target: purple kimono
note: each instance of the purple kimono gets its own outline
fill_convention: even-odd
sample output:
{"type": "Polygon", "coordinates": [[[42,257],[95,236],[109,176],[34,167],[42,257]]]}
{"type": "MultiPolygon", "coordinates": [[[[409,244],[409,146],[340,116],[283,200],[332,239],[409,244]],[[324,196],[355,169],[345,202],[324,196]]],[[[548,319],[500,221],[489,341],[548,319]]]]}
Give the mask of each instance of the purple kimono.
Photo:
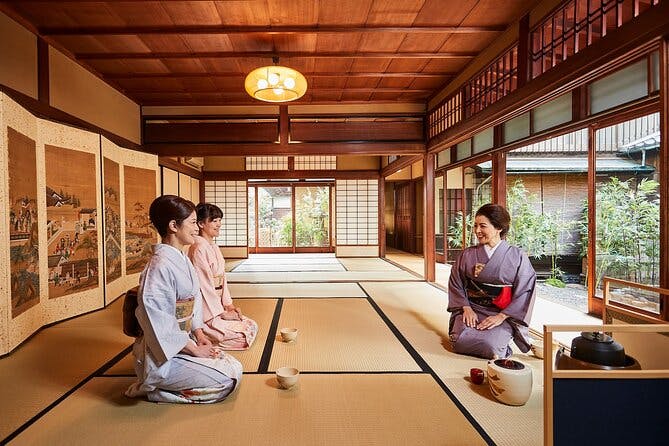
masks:
{"type": "Polygon", "coordinates": [[[536,276],[527,256],[522,250],[502,240],[489,259],[483,245],[472,246],[463,251],[451,271],[449,286],[449,299],[448,310],[451,314],[448,333],[455,352],[491,359],[496,356],[500,358],[508,357],[512,352],[509,344],[512,338],[522,352],[527,352],[530,347],[528,336],[528,326],[534,304],[536,276]],[[484,285],[489,289],[496,285],[511,285],[511,302],[502,310],[486,299],[474,301],[467,292],[467,288],[477,288],[477,284],[484,285]],[[487,317],[502,312],[509,317],[499,326],[486,330],[480,330],[468,327],[463,323],[463,306],[470,306],[477,315],[479,323],[487,317]]]}

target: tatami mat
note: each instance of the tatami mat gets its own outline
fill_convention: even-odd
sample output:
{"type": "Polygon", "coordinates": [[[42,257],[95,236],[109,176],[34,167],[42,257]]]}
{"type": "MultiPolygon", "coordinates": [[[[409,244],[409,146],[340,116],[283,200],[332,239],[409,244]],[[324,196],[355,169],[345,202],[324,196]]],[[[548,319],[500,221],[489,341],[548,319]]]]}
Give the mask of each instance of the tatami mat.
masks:
{"type": "MultiPolygon", "coordinates": [[[[276,306],[276,300],[270,299],[246,299],[241,303],[237,302],[236,305],[241,308],[243,313],[258,323],[259,327],[259,331],[255,341],[251,348],[245,351],[230,351],[228,352],[242,363],[244,372],[257,372],[273,316],[276,306]]],[[[105,375],[134,375],[133,358],[132,352],[106,371],[105,375]]]]}
{"type": "Polygon", "coordinates": [[[121,332],[121,317],[122,299],[119,299],[107,308],[42,330],[6,357],[0,360],[0,420],[0,441],[53,402],[69,391],[131,344],[131,340],[121,332]]]}
{"type": "Polygon", "coordinates": [[[527,354],[518,353],[513,357],[532,367],[534,384],[531,399],[526,405],[517,407],[507,406],[496,401],[486,386],[475,386],[468,381],[469,369],[473,367],[486,368],[486,360],[456,354],[449,351],[448,332],[447,294],[425,283],[417,284],[398,284],[364,283],[361,284],[388,317],[483,428],[498,445],[540,445],[543,441],[543,411],[542,407],[543,389],[542,361],[527,354]]]}
{"type": "Polygon", "coordinates": [[[245,375],[239,392],[223,403],[203,406],[158,404],[124,398],[122,392],[130,382],[129,378],[97,378],[88,383],[16,438],[10,445],[63,444],[71,445],[110,444],[164,445],[169,444],[207,444],[295,446],[316,445],[344,446],[357,445],[481,445],[485,442],[428,374],[408,375],[339,375],[303,375],[297,388],[289,391],[278,390],[273,375],[245,375]]]}
{"type": "Polygon", "coordinates": [[[234,269],[242,263],[246,261],[246,259],[225,259],[225,271],[230,271],[234,269]]]}
{"type": "Polygon", "coordinates": [[[235,273],[248,272],[256,272],[260,271],[271,272],[289,272],[312,271],[345,271],[344,267],[338,263],[301,263],[279,264],[253,264],[244,262],[235,269],[235,273]]]}
{"type": "Polygon", "coordinates": [[[258,298],[296,298],[305,297],[309,298],[318,297],[365,297],[366,295],[357,283],[330,283],[326,284],[318,283],[270,283],[254,284],[230,283],[229,288],[233,299],[258,298]]]}
{"type": "Polygon", "coordinates": [[[315,272],[311,271],[303,272],[250,272],[246,273],[242,272],[238,273],[233,271],[227,274],[227,279],[229,283],[268,282],[345,282],[368,281],[416,281],[421,279],[408,272],[401,270],[396,271],[381,271],[359,272],[354,271],[334,272],[315,272]]]}
{"type": "Polygon", "coordinates": [[[300,330],[298,340],[292,343],[275,342],[269,367],[269,371],[286,365],[304,371],[418,371],[419,367],[376,312],[366,299],[311,299],[307,300],[293,299],[284,301],[279,323],[279,327],[296,327],[300,330]]]}
{"type": "Polygon", "coordinates": [[[398,271],[402,269],[386,261],[379,258],[340,258],[338,259],[345,268],[349,271],[398,271]]]}
{"type": "Polygon", "coordinates": [[[244,262],[257,265],[262,264],[267,264],[271,265],[276,264],[338,264],[339,262],[335,255],[330,253],[308,253],[286,254],[276,253],[278,254],[250,254],[248,259],[244,262]]]}

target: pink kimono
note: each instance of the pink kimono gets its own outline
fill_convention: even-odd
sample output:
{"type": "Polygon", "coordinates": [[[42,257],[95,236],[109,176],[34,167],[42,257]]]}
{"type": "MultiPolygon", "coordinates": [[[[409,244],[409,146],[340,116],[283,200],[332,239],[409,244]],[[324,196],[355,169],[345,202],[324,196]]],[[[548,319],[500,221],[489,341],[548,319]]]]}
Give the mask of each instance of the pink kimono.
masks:
{"type": "Polygon", "coordinates": [[[226,350],[245,350],[251,346],[257,334],[258,324],[253,320],[242,315],[242,320],[226,320],[223,316],[230,313],[225,311],[224,306],[232,305],[232,300],[225,276],[225,261],[218,247],[200,236],[194,236],[196,242],[190,246],[189,256],[197,272],[203,297],[203,318],[205,323],[204,332],[214,342],[218,342],[221,347],[226,350]]]}

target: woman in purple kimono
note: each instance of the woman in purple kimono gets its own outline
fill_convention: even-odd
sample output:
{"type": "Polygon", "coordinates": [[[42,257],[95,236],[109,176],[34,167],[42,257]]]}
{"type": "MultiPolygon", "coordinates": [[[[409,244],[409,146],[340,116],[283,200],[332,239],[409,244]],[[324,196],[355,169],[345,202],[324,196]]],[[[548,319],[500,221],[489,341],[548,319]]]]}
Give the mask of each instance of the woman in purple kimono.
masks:
{"type": "Polygon", "coordinates": [[[449,286],[449,299],[448,310],[451,314],[449,326],[450,339],[455,352],[491,359],[496,357],[505,358],[513,354],[509,345],[512,338],[522,352],[529,351],[528,328],[534,302],[536,275],[527,256],[521,249],[509,245],[504,239],[510,226],[510,215],[504,207],[496,204],[485,204],[478,210],[475,217],[474,230],[479,244],[465,249],[457,260],[451,271],[449,286]]]}

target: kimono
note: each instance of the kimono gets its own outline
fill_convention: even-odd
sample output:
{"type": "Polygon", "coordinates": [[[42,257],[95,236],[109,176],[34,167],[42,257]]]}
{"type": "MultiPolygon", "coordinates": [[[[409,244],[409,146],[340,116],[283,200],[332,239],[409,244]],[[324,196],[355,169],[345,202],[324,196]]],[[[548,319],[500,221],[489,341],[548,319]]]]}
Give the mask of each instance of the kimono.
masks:
{"type": "Polygon", "coordinates": [[[223,317],[225,313],[224,306],[232,305],[232,299],[225,276],[225,261],[218,247],[200,236],[194,236],[196,242],[190,246],[189,256],[197,272],[203,297],[203,318],[205,322],[203,329],[207,336],[225,350],[245,350],[251,346],[258,332],[258,326],[255,321],[244,316],[239,320],[227,320],[223,317]]]}
{"type": "Polygon", "coordinates": [[[511,355],[512,351],[509,344],[512,339],[522,352],[527,352],[530,348],[529,331],[528,326],[532,312],[535,296],[536,275],[527,256],[521,249],[509,245],[506,241],[502,239],[489,259],[483,244],[464,249],[451,271],[449,283],[449,297],[448,310],[451,314],[449,325],[449,336],[455,352],[491,359],[495,357],[505,358],[511,355]],[[477,315],[479,323],[487,317],[502,312],[509,317],[500,325],[488,330],[480,330],[466,326],[463,321],[463,306],[470,306],[477,315]]]}
{"type": "Polygon", "coordinates": [[[202,313],[202,300],[196,273],[189,259],[179,250],[166,244],[159,244],[154,247],[154,253],[141,275],[138,296],[138,305],[135,313],[143,334],[134,341],[133,352],[138,380],[127,389],[126,395],[130,397],[146,396],[152,402],[211,403],[223,400],[238,387],[242,374],[242,366],[235,358],[223,352],[216,358],[200,358],[179,352],[190,342],[195,342],[193,334],[196,329],[203,328],[202,313]]]}

